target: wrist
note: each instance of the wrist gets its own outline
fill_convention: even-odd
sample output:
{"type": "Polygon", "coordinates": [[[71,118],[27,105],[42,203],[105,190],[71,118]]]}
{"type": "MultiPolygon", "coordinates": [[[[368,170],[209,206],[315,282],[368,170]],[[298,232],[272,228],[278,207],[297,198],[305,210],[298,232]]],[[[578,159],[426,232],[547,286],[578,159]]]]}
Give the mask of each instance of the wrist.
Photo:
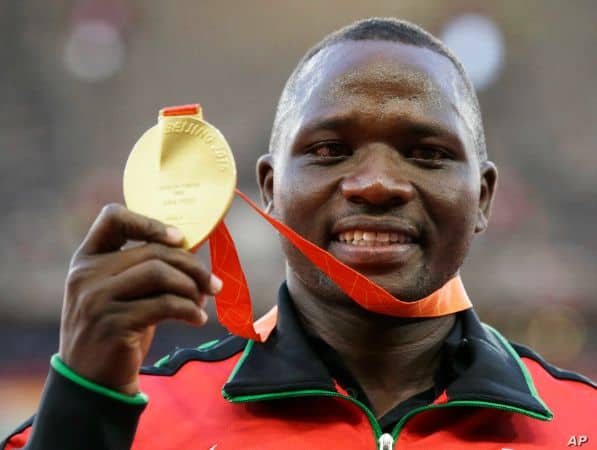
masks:
{"type": "Polygon", "coordinates": [[[137,383],[132,383],[123,387],[122,393],[120,390],[115,390],[93,382],[83,377],[74,371],[62,360],[58,354],[54,354],[51,359],[51,365],[53,369],[61,375],[75,383],[97,393],[104,395],[113,399],[121,401],[129,404],[144,405],[149,401],[147,395],[139,391],[137,383]]]}

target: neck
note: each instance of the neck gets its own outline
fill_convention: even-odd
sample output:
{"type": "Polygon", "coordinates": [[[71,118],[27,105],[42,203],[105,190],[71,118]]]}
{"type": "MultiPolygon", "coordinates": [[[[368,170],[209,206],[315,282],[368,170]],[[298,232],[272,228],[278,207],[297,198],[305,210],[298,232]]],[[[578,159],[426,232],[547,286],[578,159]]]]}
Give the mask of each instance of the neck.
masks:
{"type": "Polygon", "coordinates": [[[440,363],[443,342],[454,324],[455,316],[451,315],[435,318],[409,319],[380,315],[365,310],[348,298],[344,301],[328,302],[317,297],[297,280],[288,276],[288,287],[299,317],[308,334],[321,338],[338,353],[369,399],[376,415],[381,416],[406,399],[433,386],[433,376],[440,363]]]}

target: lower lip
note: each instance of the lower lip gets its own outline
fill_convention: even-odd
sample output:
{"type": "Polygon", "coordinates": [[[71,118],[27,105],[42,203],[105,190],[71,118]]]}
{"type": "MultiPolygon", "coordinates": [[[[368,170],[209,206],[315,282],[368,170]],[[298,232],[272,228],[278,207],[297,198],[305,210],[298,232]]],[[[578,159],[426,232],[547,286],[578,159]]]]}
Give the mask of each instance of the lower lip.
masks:
{"type": "Polygon", "coordinates": [[[357,267],[385,267],[391,265],[404,265],[416,254],[420,247],[415,243],[401,244],[397,243],[382,245],[356,245],[338,241],[333,241],[330,246],[330,251],[334,256],[347,265],[357,267]]]}

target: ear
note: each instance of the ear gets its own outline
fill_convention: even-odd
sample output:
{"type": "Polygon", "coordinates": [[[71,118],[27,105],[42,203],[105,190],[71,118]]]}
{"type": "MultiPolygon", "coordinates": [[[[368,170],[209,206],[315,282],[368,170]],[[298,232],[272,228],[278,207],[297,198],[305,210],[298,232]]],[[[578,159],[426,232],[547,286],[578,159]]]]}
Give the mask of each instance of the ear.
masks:
{"type": "Polygon", "coordinates": [[[257,162],[256,169],[256,174],[261,196],[262,204],[268,214],[272,212],[274,208],[273,196],[274,182],[274,170],[272,154],[268,153],[260,156],[257,162]]]}
{"type": "Polygon", "coordinates": [[[479,206],[477,216],[477,222],[475,228],[475,233],[481,233],[485,231],[488,225],[491,207],[496,190],[498,174],[495,164],[490,161],[485,161],[481,163],[480,171],[481,181],[479,202],[479,206]]]}

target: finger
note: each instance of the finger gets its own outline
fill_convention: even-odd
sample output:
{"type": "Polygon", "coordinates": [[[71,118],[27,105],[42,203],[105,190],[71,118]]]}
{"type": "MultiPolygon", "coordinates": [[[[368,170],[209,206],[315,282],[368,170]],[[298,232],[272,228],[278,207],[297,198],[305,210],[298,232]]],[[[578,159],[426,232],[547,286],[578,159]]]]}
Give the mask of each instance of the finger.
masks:
{"type": "Polygon", "coordinates": [[[116,274],[145,261],[156,259],[161,260],[183,272],[194,280],[200,291],[213,295],[217,294],[220,291],[222,283],[220,279],[211,273],[197,257],[197,256],[187,251],[177,248],[168,247],[164,245],[155,243],[151,243],[101,256],[105,259],[102,263],[108,268],[112,274],[116,274]]]}
{"type": "Polygon", "coordinates": [[[162,243],[166,245],[177,246],[182,244],[183,234],[176,228],[167,226],[161,222],[133,212],[119,204],[114,203],[105,206],[96,219],[80,247],[78,253],[91,254],[109,252],[119,249],[128,240],[137,240],[162,243]]]}
{"type": "Polygon", "coordinates": [[[171,294],[164,294],[132,302],[120,302],[119,308],[126,312],[122,319],[124,322],[122,326],[128,329],[139,329],[147,327],[168,319],[181,320],[198,325],[203,325],[207,320],[207,315],[203,309],[191,302],[186,298],[181,297],[171,294]]]}
{"type": "Polygon", "coordinates": [[[117,275],[110,278],[106,290],[112,293],[112,298],[116,300],[134,300],[149,296],[165,294],[171,294],[182,297],[195,303],[203,303],[204,299],[194,280],[183,272],[161,260],[152,259],[129,268],[117,275]]]}

